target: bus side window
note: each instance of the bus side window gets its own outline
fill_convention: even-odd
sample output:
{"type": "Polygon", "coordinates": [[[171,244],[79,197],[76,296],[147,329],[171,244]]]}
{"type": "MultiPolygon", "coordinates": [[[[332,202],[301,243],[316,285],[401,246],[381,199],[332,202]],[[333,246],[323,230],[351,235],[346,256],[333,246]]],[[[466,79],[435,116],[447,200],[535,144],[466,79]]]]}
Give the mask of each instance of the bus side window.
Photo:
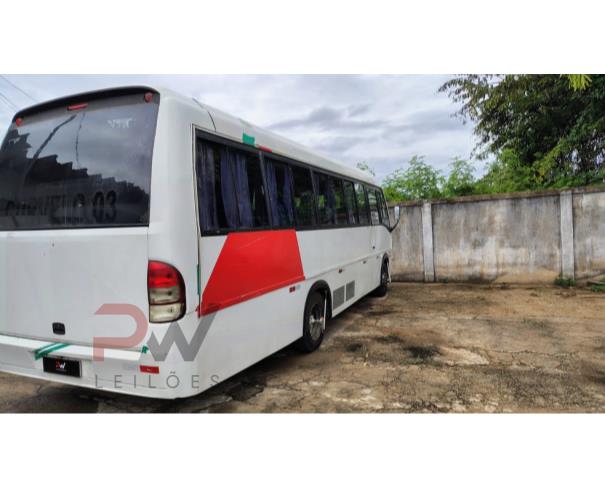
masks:
{"type": "Polygon", "coordinates": [[[388,208],[386,204],[384,195],[382,191],[380,190],[376,190],[376,192],[379,203],[381,218],[382,223],[388,227],[390,226],[390,221],[389,217],[388,208]]]}
{"type": "Polygon", "coordinates": [[[233,174],[227,147],[219,144],[198,139],[197,144],[196,159],[200,222],[203,231],[216,231],[222,229],[236,229],[239,223],[237,202],[233,174]]]}
{"type": "Polygon", "coordinates": [[[233,162],[240,220],[240,227],[247,228],[267,227],[269,224],[265,193],[260,163],[260,159],[258,155],[245,151],[230,149],[229,152],[233,162]]]}
{"type": "Polygon", "coordinates": [[[359,214],[359,223],[362,225],[369,225],[369,212],[364,186],[358,182],[354,184],[359,214]]]}
{"type": "Polygon", "coordinates": [[[380,225],[380,217],[377,198],[376,193],[373,189],[368,188],[367,190],[370,210],[371,217],[371,221],[372,225],[380,225]]]}
{"type": "Polygon", "coordinates": [[[333,178],[329,178],[332,180],[335,200],[335,209],[336,225],[346,225],[350,223],[348,218],[348,214],[345,202],[345,197],[343,189],[343,181],[339,179],[333,178]]]}
{"type": "Polygon", "coordinates": [[[344,181],[344,194],[347,214],[348,214],[349,223],[352,225],[357,225],[359,222],[359,217],[357,209],[356,201],[353,183],[349,181],[344,181]]]}
{"type": "Polygon", "coordinates": [[[211,231],[228,230],[240,228],[268,227],[268,215],[259,156],[253,153],[238,150],[216,143],[198,139],[197,150],[197,172],[200,220],[203,231],[211,231]]]}
{"type": "Polygon", "coordinates": [[[267,158],[265,167],[266,171],[267,186],[270,204],[270,209],[274,226],[279,227],[290,227],[294,226],[294,207],[293,202],[291,174],[288,166],[267,158]]]}
{"type": "Polygon", "coordinates": [[[319,173],[315,173],[316,177],[317,205],[320,225],[325,226],[334,225],[336,222],[336,215],[334,187],[334,179],[325,174],[319,173]]]}
{"type": "Polygon", "coordinates": [[[311,174],[310,170],[297,166],[291,166],[293,180],[294,194],[294,210],[296,221],[298,227],[307,227],[315,225],[314,196],[311,174]]]}

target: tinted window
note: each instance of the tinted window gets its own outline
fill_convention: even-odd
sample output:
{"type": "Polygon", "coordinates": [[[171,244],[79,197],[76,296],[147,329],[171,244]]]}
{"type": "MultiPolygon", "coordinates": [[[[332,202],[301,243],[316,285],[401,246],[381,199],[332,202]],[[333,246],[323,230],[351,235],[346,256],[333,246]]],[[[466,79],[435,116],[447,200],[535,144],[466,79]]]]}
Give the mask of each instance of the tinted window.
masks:
{"type": "Polygon", "coordinates": [[[240,228],[254,228],[268,226],[268,215],[259,157],[256,153],[234,149],[217,143],[199,140],[197,147],[197,173],[200,202],[199,206],[201,226],[204,231],[211,231],[240,228]]]}
{"type": "Polygon", "coordinates": [[[336,223],[336,204],[334,190],[334,179],[325,174],[317,173],[316,176],[317,204],[319,220],[319,225],[332,225],[336,223]]]}
{"type": "Polygon", "coordinates": [[[360,224],[365,225],[369,225],[369,213],[366,198],[364,186],[358,183],[354,183],[355,191],[358,209],[359,215],[359,220],[360,224]]]}
{"type": "Polygon", "coordinates": [[[390,225],[388,209],[384,198],[384,194],[379,190],[376,191],[376,192],[379,203],[380,212],[381,218],[381,220],[383,224],[388,226],[390,225]]]}
{"type": "Polygon", "coordinates": [[[239,222],[233,170],[226,147],[215,143],[199,140],[197,146],[197,156],[196,160],[197,170],[200,221],[203,230],[236,229],[239,222]]]}
{"type": "Polygon", "coordinates": [[[353,183],[348,181],[344,181],[344,193],[346,209],[348,216],[349,222],[352,224],[358,224],[359,220],[357,211],[355,194],[354,189],[353,183]]]}
{"type": "Polygon", "coordinates": [[[368,188],[367,191],[372,225],[376,225],[380,224],[380,218],[378,205],[378,201],[376,195],[376,191],[368,188]]]}
{"type": "Polygon", "coordinates": [[[314,195],[310,170],[296,166],[291,167],[294,186],[294,209],[297,226],[305,227],[306,226],[311,226],[315,224],[314,209],[314,195]]]}
{"type": "Polygon", "coordinates": [[[24,116],[22,125],[12,124],[0,148],[0,230],[71,228],[97,226],[122,226],[145,225],[149,223],[150,184],[152,156],[159,99],[156,94],[152,102],[146,103],[142,94],[93,100],[78,110],[68,111],[66,106],[24,116]]]}
{"type": "Polygon", "coordinates": [[[248,228],[265,227],[269,225],[268,214],[260,161],[258,154],[244,151],[230,149],[229,153],[234,161],[235,167],[236,193],[239,208],[240,224],[241,228],[248,228]]]}
{"type": "Polygon", "coordinates": [[[331,183],[334,193],[335,209],[336,225],[348,225],[348,217],[344,194],[342,181],[338,179],[330,177],[331,183]]]}
{"type": "Polygon", "coordinates": [[[294,210],[292,192],[292,186],[290,169],[287,165],[268,159],[266,165],[266,171],[267,185],[273,222],[274,226],[285,227],[289,227],[294,226],[294,210]]]}

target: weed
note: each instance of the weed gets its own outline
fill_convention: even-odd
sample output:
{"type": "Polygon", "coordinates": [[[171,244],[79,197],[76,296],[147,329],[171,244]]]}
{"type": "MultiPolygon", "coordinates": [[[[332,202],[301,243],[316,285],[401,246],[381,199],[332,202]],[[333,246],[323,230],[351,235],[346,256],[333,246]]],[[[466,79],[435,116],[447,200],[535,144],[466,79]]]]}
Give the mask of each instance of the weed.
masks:
{"type": "Polygon", "coordinates": [[[589,289],[594,292],[605,292],[605,278],[600,279],[602,280],[596,282],[592,282],[590,287],[589,289]]]}
{"type": "Polygon", "coordinates": [[[574,279],[568,278],[564,278],[560,276],[555,279],[554,284],[557,286],[565,288],[569,288],[574,287],[576,286],[576,282],[574,279]]]}

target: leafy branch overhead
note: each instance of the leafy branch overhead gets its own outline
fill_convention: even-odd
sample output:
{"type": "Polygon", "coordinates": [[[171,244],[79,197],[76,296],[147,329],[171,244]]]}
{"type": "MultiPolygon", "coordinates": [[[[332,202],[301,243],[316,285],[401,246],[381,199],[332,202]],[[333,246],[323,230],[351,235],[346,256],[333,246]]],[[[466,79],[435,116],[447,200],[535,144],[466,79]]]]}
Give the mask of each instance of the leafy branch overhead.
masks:
{"type": "Polygon", "coordinates": [[[489,169],[494,179],[513,178],[506,183],[512,190],[575,186],[603,182],[605,174],[605,75],[465,75],[452,78],[441,87],[439,91],[447,93],[454,102],[460,105],[457,115],[465,121],[475,122],[475,132],[479,141],[475,152],[478,157],[494,156],[498,161],[489,169]]]}
{"type": "Polygon", "coordinates": [[[592,80],[590,76],[585,74],[568,74],[566,75],[562,75],[567,77],[569,81],[571,88],[577,91],[585,90],[590,85],[592,80]]]}

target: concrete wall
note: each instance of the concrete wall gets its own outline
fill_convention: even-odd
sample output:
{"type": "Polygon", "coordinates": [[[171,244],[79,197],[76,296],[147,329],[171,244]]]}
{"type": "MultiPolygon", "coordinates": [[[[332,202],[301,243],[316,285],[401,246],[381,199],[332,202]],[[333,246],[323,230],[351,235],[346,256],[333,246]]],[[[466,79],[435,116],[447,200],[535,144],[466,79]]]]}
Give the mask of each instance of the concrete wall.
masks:
{"type": "Polygon", "coordinates": [[[605,272],[605,192],[586,192],[584,193],[577,193],[573,195],[574,242],[574,270],[576,278],[582,278],[605,272]]]}
{"type": "Polygon", "coordinates": [[[424,277],[423,250],[422,221],[422,216],[421,207],[415,205],[402,208],[402,217],[399,224],[393,232],[393,257],[391,265],[391,269],[392,277],[404,281],[422,281],[424,277]]]}
{"type": "Polygon", "coordinates": [[[579,189],[571,191],[554,191],[505,195],[461,198],[428,202],[400,203],[401,219],[400,224],[393,234],[393,260],[391,268],[393,279],[407,281],[453,281],[522,283],[535,282],[551,282],[559,275],[575,278],[583,278],[605,273],[605,188],[579,189]]]}

